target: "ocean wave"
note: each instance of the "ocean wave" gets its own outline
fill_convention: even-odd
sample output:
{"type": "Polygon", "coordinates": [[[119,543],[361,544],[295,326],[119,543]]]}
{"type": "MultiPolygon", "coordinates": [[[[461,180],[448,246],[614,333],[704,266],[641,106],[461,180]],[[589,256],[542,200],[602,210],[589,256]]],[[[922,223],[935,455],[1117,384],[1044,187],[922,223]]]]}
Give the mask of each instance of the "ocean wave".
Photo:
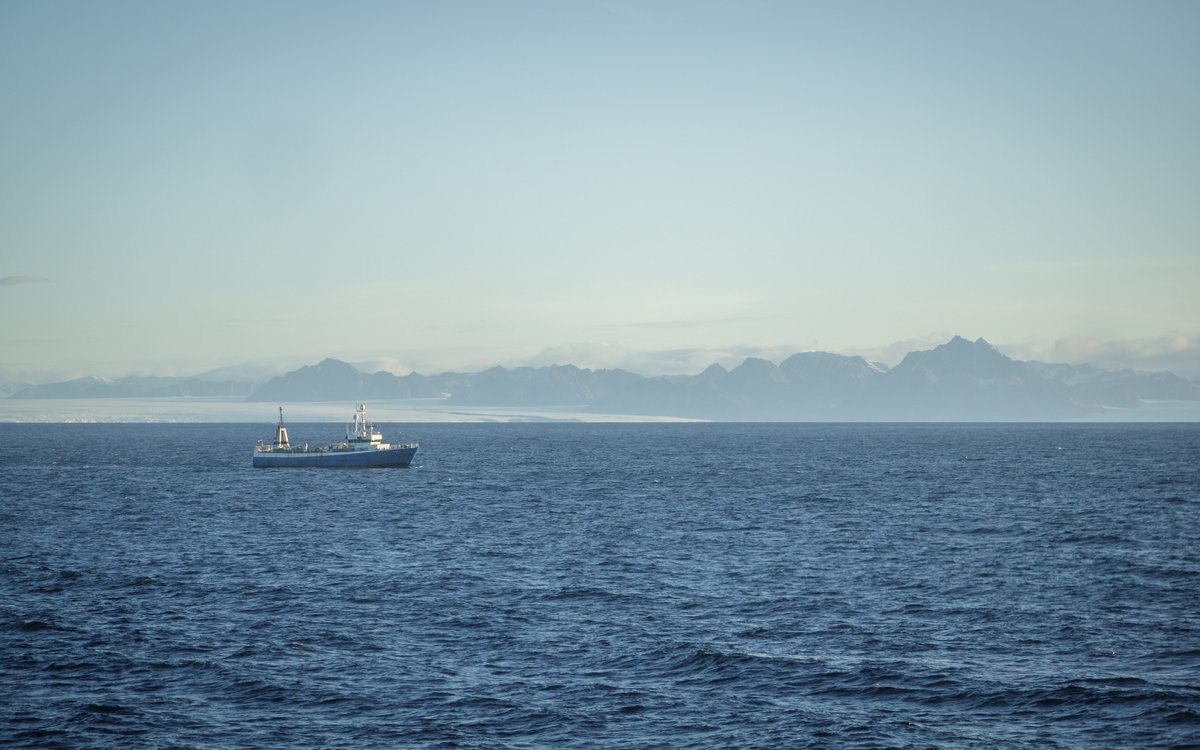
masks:
{"type": "Polygon", "coordinates": [[[259,430],[234,426],[55,426],[33,443],[0,429],[0,477],[6,545],[0,581],[0,746],[23,748],[227,747],[420,748],[646,748],[905,747],[984,748],[1169,747],[1196,744],[1200,630],[1195,602],[1200,531],[1180,505],[1162,498],[1200,496],[1200,428],[957,427],[633,426],[422,426],[423,466],[420,472],[254,472],[245,456],[259,430]],[[64,451],[84,428],[99,460],[64,451]],[[529,464],[499,459],[495,446],[517,445],[529,464]],[[1178,480],[1156,484],[1144,465],[1178,480]]]}

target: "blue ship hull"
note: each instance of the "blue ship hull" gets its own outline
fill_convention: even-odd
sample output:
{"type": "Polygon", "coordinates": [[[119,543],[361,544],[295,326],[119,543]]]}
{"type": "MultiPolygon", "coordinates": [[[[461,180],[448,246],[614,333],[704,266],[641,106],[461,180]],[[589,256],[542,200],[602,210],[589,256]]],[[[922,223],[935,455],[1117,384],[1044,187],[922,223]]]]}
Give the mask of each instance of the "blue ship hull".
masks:
{"type": "Polygon", "coordinates": [[[303,467],[356,468],[394,467],[404,468],[409,466],[417,451],[418,447],[403,447],[391,449],[354,451],[270,452],[255,452],[252,463],[253,467],[262,468],[303,467]]]}
{"type": "Polygon", "coordinates": [[[260,440],[253,455],[252,466],[258,468],[313,467],[343,468],[408,467],[420,446],[415,442],[396,444],[383,443],[381,434],[366,417],[365,405],[360,404],[354,416],[353,427],[347,425],[346,440],[321,447],[308,445],[292,446],[283,421],[283,408],[279,409],[280,417],[273,443],[268,444],[260,440]]]}

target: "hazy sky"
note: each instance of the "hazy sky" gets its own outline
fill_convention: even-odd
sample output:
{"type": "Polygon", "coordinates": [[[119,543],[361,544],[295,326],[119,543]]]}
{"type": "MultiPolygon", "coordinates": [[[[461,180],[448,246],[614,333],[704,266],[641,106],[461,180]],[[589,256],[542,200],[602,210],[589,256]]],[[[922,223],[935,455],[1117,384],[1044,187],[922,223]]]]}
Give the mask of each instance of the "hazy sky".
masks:
{"type": "Polygon", "coordinates": [[[11,2],[0,12],[0,379],[86,373],[189,372],[247,361],[309,363],[325,356],[433,371],[554,360],[666,370],[723,352],[884,351],[895,342],[935,343],[954,334],[986,338],[1015,354],[1069,357],[1122,351],[1196,361],[1200,342],[1200,2],[499,2],[11,2]]]}

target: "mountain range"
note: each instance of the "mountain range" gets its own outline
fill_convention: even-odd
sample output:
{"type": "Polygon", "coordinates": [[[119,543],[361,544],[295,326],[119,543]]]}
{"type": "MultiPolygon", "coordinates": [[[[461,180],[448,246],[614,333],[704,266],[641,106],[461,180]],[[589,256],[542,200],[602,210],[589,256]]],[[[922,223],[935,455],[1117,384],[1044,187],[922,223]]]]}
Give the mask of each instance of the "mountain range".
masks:
{"type": "Polygon", "coordinates": [[[192,378],[139,377],[110,380],[88,378],[13,389],[8,398],[83,398],[180,396],[243,399],[256,402],[371,401],[399,399],[436,399],[446,405],[508,407],[565,407],[597,413],[676,417],[730,421],[1036,421],[1078,418],[1115,408],[1132,408],[1149,401],[1200,401],[1200,386],[1168,372],[1107,371],[1092,366],[1027,362],[1011,359],[981,338],[973,342],[957,337],[931,350],[910,352],[894,369],[857,357],[821,352],[797,353],[777,365],[765,359],[749,358],[731,370],[714,364],[695,376],[646,377],[618,369],[593,370],[569,365],[489,369],[482,372],[396,375],[382,371],[369,374],[337,359],[327,359],[260,383],[192,378]]]}

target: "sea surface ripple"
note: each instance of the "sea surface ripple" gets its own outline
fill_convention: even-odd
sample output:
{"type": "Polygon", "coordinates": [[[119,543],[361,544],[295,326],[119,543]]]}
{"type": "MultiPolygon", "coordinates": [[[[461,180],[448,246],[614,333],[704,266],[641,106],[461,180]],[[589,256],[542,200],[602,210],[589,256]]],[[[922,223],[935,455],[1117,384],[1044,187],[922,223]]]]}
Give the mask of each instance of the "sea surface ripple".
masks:
{"type": "MultiPolygon", "coordinates": [[[[385,427],[385,437],[420,439],[423,450],[410,470],[252,470],[249,449],[270,425],[0,424],[0,746],[14,748],[955,748],[1200,747],[1200,425],[998,425],[450,424],[385,427]]],[[[337,437],[334,425],[292,425],[293,437],[317,442],[337,437]]]]}

